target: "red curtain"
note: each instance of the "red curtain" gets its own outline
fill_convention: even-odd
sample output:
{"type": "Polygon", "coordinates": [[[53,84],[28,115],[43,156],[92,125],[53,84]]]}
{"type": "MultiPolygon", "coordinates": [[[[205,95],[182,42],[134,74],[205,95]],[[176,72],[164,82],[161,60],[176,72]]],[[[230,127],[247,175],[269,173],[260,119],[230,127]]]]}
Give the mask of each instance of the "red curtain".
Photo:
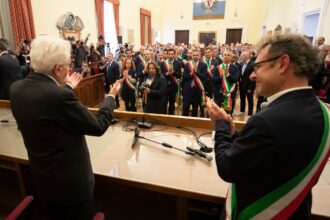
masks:
{"type": "MultiPolygon", "coordinates": [[[[95,0],[96,15],[97,17],[98,25],[98,29],[99,35],[103,35],[104,37],[104,0],[95,0]]],[[[119,34],[119,9],[120,1],[118,0],[106,0],[113,4],[114,19],[115,21],[116,31],[117,37],[119,34]]]]}
{"type": "Polygon", "coordinates": [[[119,33],[119,1],[115,2],[113,2],[113,7],[114,17],[116,29],[116,33],[118,37],[119,33]]]}
{"type": "Polygon", "coordinates": [[[98,26],[98,34],[104,36],[104,0],[95,0],[95,4],[96,14],[98,26]]]}
{"type": "Polygon", "coordinates": [[[140,9],[140,29],[141,45],[145,46],[147,44],[151,44],[151,12],[145,9],[141,8],[140,9]],[[146,17],[150,18],[148,20],[148,42],[144,42],[146,41],[145,36],[145,29],[146,31],[145,23],[145,19],[146,17]]]}
{"type": "Polygon", "coordinates": [[[23,40],[28,39],[34,39],[35,37],[35,31],[33,17],[32,9],[31,0],[9,0],[9,4],[11,19],[14,38],[16,47],[20,47],[21,44],[23,40]]]}

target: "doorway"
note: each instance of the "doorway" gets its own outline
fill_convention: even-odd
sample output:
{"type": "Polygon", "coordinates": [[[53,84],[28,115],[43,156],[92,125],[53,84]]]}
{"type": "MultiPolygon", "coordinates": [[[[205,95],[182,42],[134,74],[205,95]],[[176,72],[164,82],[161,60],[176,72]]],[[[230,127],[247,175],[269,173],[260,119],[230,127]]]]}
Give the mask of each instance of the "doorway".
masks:
{"type": "Polygon", "coordinates": [[[175,44],[181,43],[179,44],[183,43],[187,45],[189,44],[189,30],[176,30],[175,33],[175,44]]]}
{"type": "Polygon", "coordinates": [[[319,19],[320,13],[318,12],[312,12],[314,13],[310,13],[303,15],[303,26],[302,31],[303,35],[304,35],[312,42],[314,42],[317,34],[317,30],[319,19]]]}
{"type": "Polygon", "coordinates": [[[238,42],[241,43],[242,33],[242,29],[227,29],[226,36],[226,42],[227,44],[234,43],[238,42]]]}

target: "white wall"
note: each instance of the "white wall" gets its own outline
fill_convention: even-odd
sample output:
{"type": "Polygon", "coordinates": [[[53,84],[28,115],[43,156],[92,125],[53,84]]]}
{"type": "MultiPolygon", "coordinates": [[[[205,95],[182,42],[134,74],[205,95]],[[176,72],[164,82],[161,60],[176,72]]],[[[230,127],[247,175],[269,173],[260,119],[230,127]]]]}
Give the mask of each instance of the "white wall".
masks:
{"type": "Polygon", "coordinates": [[[162,26],[162,8],[163,0],[121,0],[120,3],[120,22],[119,20],[121,33],[123,37],[123,42],[127,42],[127,29],[134,29],[134,42],[129,42],[134,44],[136,50],[140,45],[141,41],[140,40],[140,8],[142,8],[151,11],[151,23],[152,29],[156,30],[160,30],[162,26]]]}
{"type": "MultiPolygon", "coordinates": [[[[242,38],[242,42],[247,42],[256,43],[260,38],[262,30],[262,26],[265,25],[267,30],[274,30],[279,23],[283,29],[287,28],[291,28],[291,32],[300,32],[302,27],[303,15],[313,11],[320,11],[320,19],[323,19],[318,28],[318,34],[325,36],[327,43],[330,43],[330,7],[329,0],[278,0],[274,1],[266,0],[226,0],[225,19],[201,20],[192,20],[193,0],[120,0],[120,33],[123,37],[123,42],[127,42],[127,29],[134,29],[133,41],[136,50],[140,45],[140,7],[151,11],[152,21],[152,30],[160,30],[160,41],[164,43],[175,41],[175,30],[190,30],[190,43],[198,42],[198,32],[203,31],[217,31],[217,42],[225,43],[226,31],[227,28],[243,28],[242,38]],[[236,10],[238,17],[233,18],[236,10]]],[[[84,38],[89,32],[92,33],[91,42],[96,42],[97,36],[97,24],[95,10],[94,0],[72,0],[68,1],[64,0],[53,1],[49,0],[32,0],[33,11],[36,33],[37,35],[44,34],[60,35],[56,26],[57,19],[61,15],[70,12],[81,17],[85,25],[82,35],[84,38]]]]}
{"type": "Polygon", "coordinates": [[[59,0],[55,1],[51,0],[31,0],[35,26],[36,36],[44,34],[59,36],[59,31],[56,26],[57,20],[60,16],[68,12],[72,12],[74,15],[79,16],[82,20],[85,26],[84,30],[82,32],[83,39],[88,33],[92,33],[89,42],[89,43],[97,41],[97,25],[95,7],[94,0],[59,0]]]}
{"type": "Polygon", "coordinates": [[[322,13],[321,10],[322,0],[278,0],[274,1],[266,1],[265,8],[262,18],[267,29],[267,31],[271,30],[273,31],[279,23],[282,27],[283,32],[285,28],[291,28],[291,33],[297,33],[295,32],[301,33],[303,28],[303,23],[304,15],[306,15],[314,12],[318,12],[322,13]]]}
{"type": "Polygon", "coordinates": [[[324,36],[326,39],[326,43],[329,44],[330,44],[330,8],[330,0],[321,0],[321,13],[320,15],[323,21],[321,23],[319,27],[319,35],[324,36]]]}
{"type": "Polygon", "coordinates": [[[243,28],[242,37],[242,42],[254,42],[258,40],[260,36],[261,24],[260,17],[260,8],[255,6],[259,4],[260,0],[226,0],[225,19],[199,20],[193,20],[193,7],[192,0],[167,0],[163,7],[164,12],[164,16],[162,34],[164,42],[175,42],[175,30],[190,30],[190,43],[194,43],[198,41],[198,33],[201,31],[217,31],[217,42],[224,43],[226,39],[226,28],[243,28]],[[237,12],[237,17],[234,17],[235,12],[237,12]]]}

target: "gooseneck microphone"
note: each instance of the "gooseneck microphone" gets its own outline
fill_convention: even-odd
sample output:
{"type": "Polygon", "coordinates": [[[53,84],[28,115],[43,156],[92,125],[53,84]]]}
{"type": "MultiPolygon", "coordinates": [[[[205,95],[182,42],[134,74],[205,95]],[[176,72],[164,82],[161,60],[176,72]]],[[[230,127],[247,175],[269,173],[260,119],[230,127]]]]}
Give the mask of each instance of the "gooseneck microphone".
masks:
{"type": "Polygon", "coordinates": [[[134,140],[132,146],[133,147],[138,140],[138,138],[139,138],[155,143],[162,145],[164,147],[174,149],[185,153],[193,156],[197,156],[196,155],[205,159],[209,161],[212,161],[212,156],[208,155],[197,149],[191,148],[192,147],[187,147],[187,150],[183,150],[179,148],[173,146],[167,143],[163,142],[159,142],[139,135],[139,131],[136,127],[135,132],[134,140]]]}
{"type": "Polygon", "coordinates": [[[208,161],[212,161],[213,159],[214,158],[210,155],[207,155],[207,154],[198,149],[195,149],[190,147],[186,147],[188,151],[189,150],[191,152],[195,153],[194,154],[199,156],[200,157],[207,159],[208,161]]]}

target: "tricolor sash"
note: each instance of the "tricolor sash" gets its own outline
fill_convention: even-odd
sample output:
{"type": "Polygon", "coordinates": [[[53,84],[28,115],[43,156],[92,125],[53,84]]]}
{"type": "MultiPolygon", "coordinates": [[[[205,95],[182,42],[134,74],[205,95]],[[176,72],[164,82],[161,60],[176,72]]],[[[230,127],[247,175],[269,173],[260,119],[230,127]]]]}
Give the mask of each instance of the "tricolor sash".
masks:
{"type": "Polygon", "coordinates": [[[213,77],[211,71],[211,64],[207,59],[206,60],[204,56],[202,60],[204,61],[203,62],[207,65],[207,73],[210,79],[211,78],[213,77]]]}
{"type": "Polygon", "coordinates": [[[222,62],[224,58],[222,53],[221,55],[220,53],[219,57],[222,62]]]}
{"type": "Polygon", "coordinates": [[[231,111],[232,109],[232,104],[233,102],[232,97],[232,93],[235,91],[236,85],[235,83],[231,84],[228,80],[226,74],[224,74],[223,73],[226,71],[226,67],[224,63],[220,64],[222,65],[219,65],[218,69],[221,75],[222,73],[223,74],[222,76],[223,96],[224,96],[223,104],[223,108],[228,111],[231,111]]]}
{"type": "Polygon", "coordinates": [[[294,213],[310,191],[320,175],[326,164],[330,155],[330,137],[329,130],[330,116],[329,111],[325,105],[320,100],[320,103],[324,118],[324,130],[321,143],[312,161],[297,175],[286,183],[254,202],[239,213],[236,213],[236,197],[235,184],[230,184],[226,200],[226,219],[238,219],[236,220],[254,219],[258,220],[269,219],[278,220],[287,219],[294,213]]]}
{"type": "Polygon", "coordinates": [[[140,54],[139,53],[138,57],[141,63],[143,64],[144,68],[145,69],[147,65],[147,63],[144,57],[140,54]]]}
{"type": "Polygon", "coordinates": [[[201,100],[201,105],[203,106],[205,105],[206,97],[204,86],[202,82],[196,74],[195,75],[193,64],[194,66],[194,61],[190,61],[188,62],[189,66],[189,67],[193,77],[193,80],[195,80],[199,88],[202,93],[201,100]]]}
{"type": "Polygon", "coordinates": [[[124,81],[126,84],[130,89],[134,90],[135,95],[137,90],[136,83],[132,82],[127,76],[124,81]]]}
{"type": "MultiPolygon", "coordinates": [[[[169,71],[169,69],[170,65],[172,68],[173,66],[169,60],[168,59],[164,61],[164,64],[167,70],[168,73],[169,71]]],[[[176,80],[178,79],[171,74],[169,74],[170,77],[174,84],[178,85],[180,83],[176,80]]]]}
{"type": "Polygon", "coordinates": [[[186,65],[188,61],[184,59],[183,58],[182,62],[184,66],[186,65]]]}
{"type": "Polygon", "coordinates": [[[225,70],[226,68],[224,63],[221,64],[217,66],[220,78],[221,76],[222,78],[225,74],[225,70]]]}

